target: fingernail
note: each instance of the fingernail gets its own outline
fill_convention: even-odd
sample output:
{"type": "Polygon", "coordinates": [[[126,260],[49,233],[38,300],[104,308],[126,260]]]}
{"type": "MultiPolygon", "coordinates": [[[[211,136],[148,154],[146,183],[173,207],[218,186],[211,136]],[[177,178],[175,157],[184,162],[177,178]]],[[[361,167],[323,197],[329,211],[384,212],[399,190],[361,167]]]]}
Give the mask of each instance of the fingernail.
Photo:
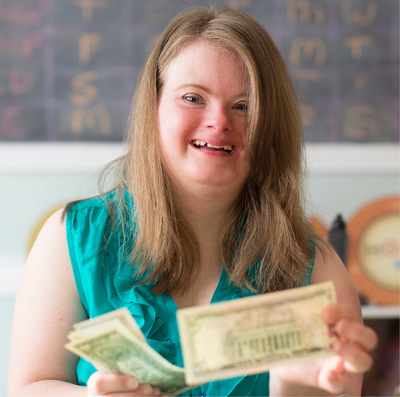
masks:
{"type": "Polygon", "coordinates": [[[337,333],[336,333],[334,324],[329,324],[328,329],[329,331],[329,335],[330,337],[337,336],[337,333]]]}
{"type": "Polygon", "coordinates": [[[134,390],[138,388],[138,384],[139,385],[137,380],[135,379],[128,379],[126,383],[127,388],[131,390],[134,390]]]}
{"type": "Polygon", "coordinates": [[[328,327],[328,333],[330,338],[335,338],[336,340],[339,339],[339,334],[336,332],[334,324],[330,324],[328,327]]]}
{"type": "Polygon", "coordinates": [[[146,384],[144,385],[143,386],[143,392],[145,395],[149,395],[152,394],[153,390],[153,389],[150,385],[146,384]]]}

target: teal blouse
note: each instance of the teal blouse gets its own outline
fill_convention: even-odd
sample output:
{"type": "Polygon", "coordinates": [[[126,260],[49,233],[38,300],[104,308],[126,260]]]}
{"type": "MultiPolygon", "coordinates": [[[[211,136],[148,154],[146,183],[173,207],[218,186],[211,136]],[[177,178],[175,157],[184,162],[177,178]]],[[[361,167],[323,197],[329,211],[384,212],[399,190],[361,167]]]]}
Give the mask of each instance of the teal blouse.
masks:
{"type": "MultiPolygon", "coordinates": [[[[176,316],[177,306],[169,294],[158,295],[153,293],[151,284],[134,285],[135,271],[128,263],[124,263],[122,237],[117,229],[111,230],[110,216],[105,201],[99,197],[74,204],[68,213],[66,218],[68,247],[76,283],[80,297],[89,319],[122,307],[127,307],[141,329],[150,346],[173,364],[183,368],[183,362],[176,316]]],[[[213,381],[185,392],[180,396],[269,396],[269,373],[262,373],[217,381],[213,381]]],[[[230,283],[228,273],[223,269],[217,286],[212,298],[211,303],[235,299],[252,295],[251,291],[239,289],[230,283]]],[[[78,363],[76,371],[79,384],[86,386],[88,379],[96,370],[89,362],[81,358],[78,363]]]]}

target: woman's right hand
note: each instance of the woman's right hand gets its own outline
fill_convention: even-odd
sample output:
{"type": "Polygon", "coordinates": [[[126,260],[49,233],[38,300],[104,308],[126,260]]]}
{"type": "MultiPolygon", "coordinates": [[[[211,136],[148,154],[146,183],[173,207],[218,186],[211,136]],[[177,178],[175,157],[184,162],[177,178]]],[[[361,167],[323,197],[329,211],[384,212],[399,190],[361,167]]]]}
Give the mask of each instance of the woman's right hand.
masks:
{"type": "Polygon", "coordinates": [[[131,376],[111,373],[95,372],[89,379],[87,384],[88,396],[90,397],[105,396],[109,395],[113,397],[146,396],[161,396],[168,397],[160,393],[159,389],[148,384],[140,384],[136,378],[131,376]]]}

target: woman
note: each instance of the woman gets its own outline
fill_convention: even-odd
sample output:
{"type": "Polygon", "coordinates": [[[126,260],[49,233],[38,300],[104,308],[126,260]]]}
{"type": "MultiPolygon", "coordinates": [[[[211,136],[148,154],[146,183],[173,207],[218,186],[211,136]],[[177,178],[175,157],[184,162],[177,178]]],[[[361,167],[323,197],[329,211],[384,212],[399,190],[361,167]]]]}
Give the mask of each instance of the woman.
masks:
{"type": "Polygon", "coordinates": [[[345,268],[331,248],[317,239],[305,219],[301,203],[302,146],[301,120],[294,92],[281,56],[265,30],[251,18],[238,11],[222,8],[217,10],[195,9],[178,15],[166,29],[150,56],[139,85],[131,119],[128,154],[122,159],[117,187],[105,196],[69,205],[64,213],[55,213],[43,228],[28,258],[17,299],[10,360],[9,387],[10,395],[110,395],[117,396],[160,395],[159,390],[132,377],[98,372],[88,363],[67,352],[63,346],[74,323],[122,307],[128,307],[152,347],[176,365],[183,365],[175,316],[178,308],[210,303],[332,280],[337,288],[338,304],[324,309],[323,318],[337,333],[338,341],[331,347],[336,354],[331,358],[306,364],[278,367],[267,373],[207,383],[182,395],[235,396],[360,394],[362,375],[372,364],[367,351],[376,345],[376,334],[363,326],[357,296],[345,268]]]}

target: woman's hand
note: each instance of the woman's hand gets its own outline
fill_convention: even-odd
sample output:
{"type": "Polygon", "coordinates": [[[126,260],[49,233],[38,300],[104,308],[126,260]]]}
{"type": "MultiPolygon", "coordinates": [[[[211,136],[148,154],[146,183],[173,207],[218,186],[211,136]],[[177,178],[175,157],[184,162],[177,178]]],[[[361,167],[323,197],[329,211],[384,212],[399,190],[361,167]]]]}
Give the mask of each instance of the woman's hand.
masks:
{"type": "Polygon", "coordinates": [[[331,346],[336,355],[325,361],[321,368],[318,378],[318,382],[323,389],[332,392],[342,392],[347,380],[346,374],[357,373],[361,374],[367,372],[372,366],[372,359],[368,352],[376,347],[378,340],[376,333],[370,328],[357,321],[353,320],[354,316],[352,306],[343,305],[332,305],[325,308],[322,313],[322,318],[329,325],[332,334],[338,338],[331,346]]]}
{"type": "Polygon", "coordinates": [[[333,343],[332,350],[343,359],[344,370],[351,372],[358,373],[363,373],[369,370],[372,365],[372,360],[370,356],[367,352],[375,348],[377,344],[378,340],[376,333],[370,328],[356,321],[352,320],[352,307],[345,305],[332,305],[325,308],[322,313],[323,320],[328,324],[333,334],[337,337],[337,341],[333,343]]]}
{"type": "Polygon", "coordinates": [[[332,394],[348,393],[354,395],[355,391],[350,389],[352,384],[351,379],[354,374],[361,374],[366,372],[372,367],[372,359],[368,352],[376,347],[378,338],[375,332],[354,319],[354,312],[351,306],[337,304],[325,307],[321,315],[329,327],[333,336],[337,338],[331,346],[334,356],[312,362],[279,367],[271,370],[275,384],[283,395],[294,388],[311,388],[315,390],[319,389],[332,394]]]}
{"type": "Polygon", "coordinates": [[[87,384],[88,396],[92,397],[109,395],[113,397],[144,396],[165,396],[160,393],[159,389],[148,384],[140,384],[136,378],[131,376],[111,373],[95,372],[89,379],[87,384]]]}

